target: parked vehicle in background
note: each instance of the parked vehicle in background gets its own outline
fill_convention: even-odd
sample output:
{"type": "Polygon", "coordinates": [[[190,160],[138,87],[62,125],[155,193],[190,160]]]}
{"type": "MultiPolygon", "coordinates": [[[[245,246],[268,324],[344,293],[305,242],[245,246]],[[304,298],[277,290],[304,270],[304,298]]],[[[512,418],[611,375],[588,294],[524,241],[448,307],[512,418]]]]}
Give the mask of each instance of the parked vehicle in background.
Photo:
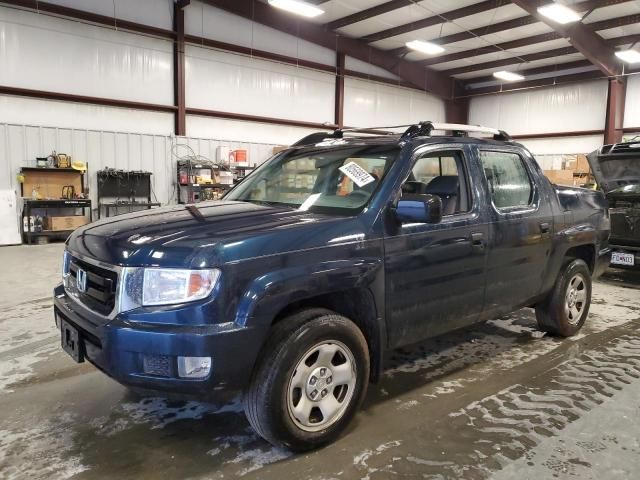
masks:
{"type": "Polygon", "coordinates": [[[541,330],[565,337],[577,333],[588,318],[592,280],[608,266],[609,216],[602,192],[551,185],[528,150],[500,131],[491,128],[426,122],[402,128],[405,133],[368,135],[338,130],[313,134],[269,159],[219,201],[169,207],[102,220],[74,231],[66,243],[62,284],[55,289],[55,320],[62,333],[62,346],[78,363],[86,359],[124,385],[205,394],[243,388],[246,416],[257,432],[272,443],[296,450],[308,450],[333,441],[345,430],[365,396],[369,380],[379,379],[387,351],[533,305],[541,330]],[[492,135],[493,139],[467,137],[469,131],[492,135]]]}
{"type": "Polygon", "coordinates": [[[611,265],[616,267],[629,268],[640,268],[640,137],[635,140],[604,146],[588,155],[587,157],[599,187],[605,192],[610,208],[611,227],[610,246],[612,250],[611,265]]]}

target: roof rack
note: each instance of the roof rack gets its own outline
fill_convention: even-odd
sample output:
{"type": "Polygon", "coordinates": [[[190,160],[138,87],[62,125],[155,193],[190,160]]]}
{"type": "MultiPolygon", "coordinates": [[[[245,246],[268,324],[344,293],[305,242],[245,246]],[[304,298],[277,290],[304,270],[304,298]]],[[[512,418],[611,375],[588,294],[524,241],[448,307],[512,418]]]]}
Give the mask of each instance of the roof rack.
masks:
{"type": "Polygon", "coordinates": [[[467,136],[467,133],[488,133],[493,135],[494,140],[509,141],[512,139],[505,131],[489,127],[478,125],[472,125],[448,123],[441,123],[428,121],[424,121],[410,126],[403,134],[403,138],[409,137],[410,138],[418,136],[430,136],[433,130],[451,131],[453,136],[460,137],[467,136]]]}
{"type": "Polygon", "coordinates": [[[467,136],[469,132],[480,133],[487,133],[493,135],[493,140],[506,141],[510,141],[511,137],[503,130],[477,125],[471,125],[448,123],[440,123],[428,121],[424,121],[416,124],[397,125],[391,126],[359,128],[337,129],[332,132],[317,132],[304,137],[291,146],[303,146],[321,142],[326,139],[340,139],[344,137],[344,133],[355,133],[377,135],[398,135],[398,133],[388,131],[392,129],[405,128],[405,131],[401,134],[400,139],[412,138],[420,136],[431,136],[431,132],[435,130],[451,131],[453,136],[460,137],[467,136]]]}

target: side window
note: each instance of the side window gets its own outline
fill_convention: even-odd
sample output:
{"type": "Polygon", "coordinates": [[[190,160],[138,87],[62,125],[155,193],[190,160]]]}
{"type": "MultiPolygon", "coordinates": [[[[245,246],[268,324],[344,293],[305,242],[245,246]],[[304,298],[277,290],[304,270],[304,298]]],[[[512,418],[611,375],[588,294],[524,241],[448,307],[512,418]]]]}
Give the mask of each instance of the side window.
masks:
{"type": "Polygon", "coordinates": [[[452,150],[442,151],[430,152],[418,158],[413,167],[410,176],[402,187],[403,194],[431,194],[439,196],[443,202],[443,215],[452,215],[466,212],[470,210],[470,203],[468,191],[468,183],[465,173],[463,151],[452,150]]]}
{"type": "Polygon", "coordinates": [[[487,180],[494,205],[499,209],[519,207],[525,207],[531,205],[533,191],[529,175],[521,157],[516,153],[492,151],[480,151],[480,157],[487,180]]]}

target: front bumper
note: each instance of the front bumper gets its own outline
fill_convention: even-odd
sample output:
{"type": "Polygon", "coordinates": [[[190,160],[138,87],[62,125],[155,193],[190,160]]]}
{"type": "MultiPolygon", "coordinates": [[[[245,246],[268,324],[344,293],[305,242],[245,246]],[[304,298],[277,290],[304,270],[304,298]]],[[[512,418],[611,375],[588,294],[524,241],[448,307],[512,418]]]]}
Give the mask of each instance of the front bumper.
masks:
{"type": "MultiPolygon", "coordinates": [[[[243,388],[248,382],[257,356],[267,332],[264,328],[239,326],[232,322],[192,326],[181,325],[177,322],[162,324],[140,321],[141,315],[137,314],[134,322],[125,313],[108,320],[84,308],[66,294],[63,287],[60,285],[54,289],[54,306],[56,326],[60,329],[61,319],[78,330],[80,339],[79,343],[85,358],[102,371],[122,384],[148,389],[194,394],[206,394],[225,389],[232,390],[243,388]],[[200,379],[187,379],[178,377],[177,356],[212,357],[212,367],[208,377],[200,379]],[[150,359],[161,359],[165,368],[161,374],[145,374],[145,361],[149,364],[150,359]]],[[[161,313],[166,320],[167,311],[161,313]]],[[[145,315],[153,316],[152,312],[145,315]]]]}

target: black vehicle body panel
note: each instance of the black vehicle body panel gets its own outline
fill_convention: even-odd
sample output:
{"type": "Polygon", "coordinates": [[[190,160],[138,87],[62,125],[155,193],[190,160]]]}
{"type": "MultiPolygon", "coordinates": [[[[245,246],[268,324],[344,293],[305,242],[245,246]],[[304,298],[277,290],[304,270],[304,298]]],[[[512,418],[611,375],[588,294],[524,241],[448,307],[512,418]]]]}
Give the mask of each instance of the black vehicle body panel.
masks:
{"type": "MultiPolygon", "coordinates": [[[[604,191],[610,207],[611,229],[610,243],[612,251],[634,256],[634,268],[640,267],[640,142],[625,142],[617,144],[606,145],[588,155],[587,157],[599,187],[604,191]]],[[[625,268],[624,264],[614,266],[625,268]]]]}

